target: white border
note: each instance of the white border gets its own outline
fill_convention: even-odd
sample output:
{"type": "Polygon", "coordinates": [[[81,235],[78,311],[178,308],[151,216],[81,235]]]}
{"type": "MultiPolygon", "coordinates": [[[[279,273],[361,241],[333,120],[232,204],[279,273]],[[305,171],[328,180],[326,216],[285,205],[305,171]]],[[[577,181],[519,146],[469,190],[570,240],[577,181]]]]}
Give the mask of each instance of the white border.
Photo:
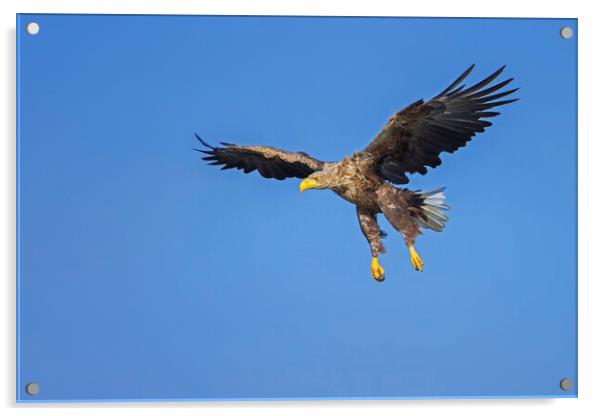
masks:
{"type": "MultiPolygon", "coordinates": [[[[493,415],[524,411],[533,415],[602,414],[602,392],[600,351],[602,351],[600,283],[602,268],[597,257],[602,246],[597,238],[601,230],[602,199],[600,195],[602,133],[599,122],[602,110],[600,80],[602,73],[599,42],[602,38],[602,20],[595,2],[561,1],[530,2],[514,0],[495,2],[463,0],[443,1],[388,1],[318,0],[296,1],[275,0],[245,1],[241,0],[203,1],[112,0],[79,2],[75,1],[18,1],[4,0],[0,5],[2,12],[2,90],[4,94],[0,114],[3,130],[0,191],[3,201],[0,205],[3,237],[0,241],[1,264],[3,268],[1,339],[2,359],[0,385],[3,406],[9,415],[18,413],[22,415],[42,411],[46,414],[101,414],[118,409],[125,414],[163,415],[167,413],[196,414],[203,412],[226,414],[305,414],[309,411],[325,415],[339,410],[351,415],[368,413],[393,414],[408,411],[430,414],[444,412],[449,415],[489,414],[493,415]],[[43,13],[208,14],[319,15],[527,17],[579,17],[579,298],[579,399],[448,400],[432,401],[409,401],[249,402],[219,403],[63,404],[15,405],[15,281],[15,30],[15,14],[19,13],[43,13]]],[[[548,195],[549,203],[553,203],[554,195],[548,195]]]]}

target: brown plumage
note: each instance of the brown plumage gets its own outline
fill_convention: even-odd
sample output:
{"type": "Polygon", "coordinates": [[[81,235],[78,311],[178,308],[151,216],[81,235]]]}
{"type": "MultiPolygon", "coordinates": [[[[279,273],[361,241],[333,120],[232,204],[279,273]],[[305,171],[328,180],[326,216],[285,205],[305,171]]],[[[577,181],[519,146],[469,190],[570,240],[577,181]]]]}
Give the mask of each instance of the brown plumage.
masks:
{"type": "Polygon", "coordinates": [[[418,270],[422,271],[423,262],[414,249],[414,243],[422,227],[441,232],[448,218],[442,211],[450,208],[444,202],[443,188],[428,192],[413,191],[396,188],[393,184],[405,184],[409,182],[407,174],[418,173],[425,175],[428,167],[434,168],[441,164],[440,153],[446,152],[452,153],[467,144],[476,133],[482,132],[492,124],[485,119],[499,115],[492,108],[513,102],[517,99],[500,99],[515,92],[518,88],[497,92],[511,82],[512,78],[488,87],[505,68],[500,68],[488,77],[468,88],[461,84],[473,69],[474,64],[441,93],[428,101],[419,100],[393,115],[382,130],[366,148],[338,162],[322,162],[303,152],[290,152],[266,146],[240,146],[222,142],[223,147],[213,147],[196,136],[207,149],[198,151],[208,154],[203,159],[224,169],[241,169],[246,173],[256,170],[266,178],[284,179],[293,177],[304,178],[299,189],[330,189],[346,200],[356,205],[360,227],[370,245],[373,260],[371,266],[372,276],[379,281],[384,280],[384,272],[377,259],[384,250],[381,231],[375,216],[381,212],[390,224],[401,233],[409,249],[412,265],[418,270]]]}

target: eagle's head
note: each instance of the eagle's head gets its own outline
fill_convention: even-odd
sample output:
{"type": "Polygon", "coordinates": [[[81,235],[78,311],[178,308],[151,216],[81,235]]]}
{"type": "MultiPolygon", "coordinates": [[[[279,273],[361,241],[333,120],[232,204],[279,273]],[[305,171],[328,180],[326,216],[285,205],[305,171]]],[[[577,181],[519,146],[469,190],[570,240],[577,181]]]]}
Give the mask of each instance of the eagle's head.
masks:
{"type": "Polygon", "coordinates": [[[299,186],[300,191],[302,192],[308,189],[327,189],[332,188],[337,186],[339,177],[337,169],[337,165],[336,164],[332,166],[328,166],[321,170],[315,172],[310,175],[301,182],[299,186]]]}

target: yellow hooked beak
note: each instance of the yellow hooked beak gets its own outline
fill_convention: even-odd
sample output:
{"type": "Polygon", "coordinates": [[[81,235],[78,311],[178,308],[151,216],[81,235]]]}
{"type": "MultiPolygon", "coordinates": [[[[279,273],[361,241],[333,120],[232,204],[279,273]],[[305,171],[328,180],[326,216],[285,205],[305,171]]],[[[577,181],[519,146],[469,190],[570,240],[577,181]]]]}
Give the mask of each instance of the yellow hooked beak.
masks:
{"type": "Polygon", "coordinates": [[[310,178],[306,178],[300,183],[299,188],[300,192],[317,187],[320,184],[314,179],[310,178]]]}

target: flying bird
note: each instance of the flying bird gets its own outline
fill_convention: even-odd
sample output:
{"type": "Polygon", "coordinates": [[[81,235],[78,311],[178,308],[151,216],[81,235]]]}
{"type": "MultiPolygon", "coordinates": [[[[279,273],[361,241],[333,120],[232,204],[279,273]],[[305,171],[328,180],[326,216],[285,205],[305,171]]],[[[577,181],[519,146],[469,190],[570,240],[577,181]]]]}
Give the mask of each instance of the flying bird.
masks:
{"type": "Polygon", "coordinates": [[[222,165],[222,170],[235,168],[247,173],[257,170],[262,177],[280,180],[287,178],[300,178],[300,192],[310,189],[328,189],[355,205],[360,227],[371,248],[371,276],[381,283],[386,275],[377,258],[386,251],[382,242],[384,234],[377,222],[377,214],[382,213],[386,219],[402,236],[409,251],[410,262],[415,270],[423,271],[424,263],[415,248],[415,241],[422,229],[442,231],[448,218],[444,211],[449,210],[443,188],[425,192],[396,187],[409,183],[408,174],[427,174],[427,167],[434,168],[441,164],[440,153],[445,152],[452,153],[464,146],[477,134],[493,124],[485,119],[500,115],[491,108],[514,102],[518,99],[500,99],[515,92],[518,88],[502,90],[513,78],[489,86],[504,71],[505,65],[481,81],[469,87],[462,83],[473,70],[473,64],[439,94],[427,101],[420,99],[394,114],[379,133],[366,148],[336,162],[325,162],[312,157],[304,152],[291,152],[267,146],[243,146],[221,142],[222,147],[214,147],[195,134],[205,149],[193,149],[208,155],[202,158],[212,165],[222,165]]]}

